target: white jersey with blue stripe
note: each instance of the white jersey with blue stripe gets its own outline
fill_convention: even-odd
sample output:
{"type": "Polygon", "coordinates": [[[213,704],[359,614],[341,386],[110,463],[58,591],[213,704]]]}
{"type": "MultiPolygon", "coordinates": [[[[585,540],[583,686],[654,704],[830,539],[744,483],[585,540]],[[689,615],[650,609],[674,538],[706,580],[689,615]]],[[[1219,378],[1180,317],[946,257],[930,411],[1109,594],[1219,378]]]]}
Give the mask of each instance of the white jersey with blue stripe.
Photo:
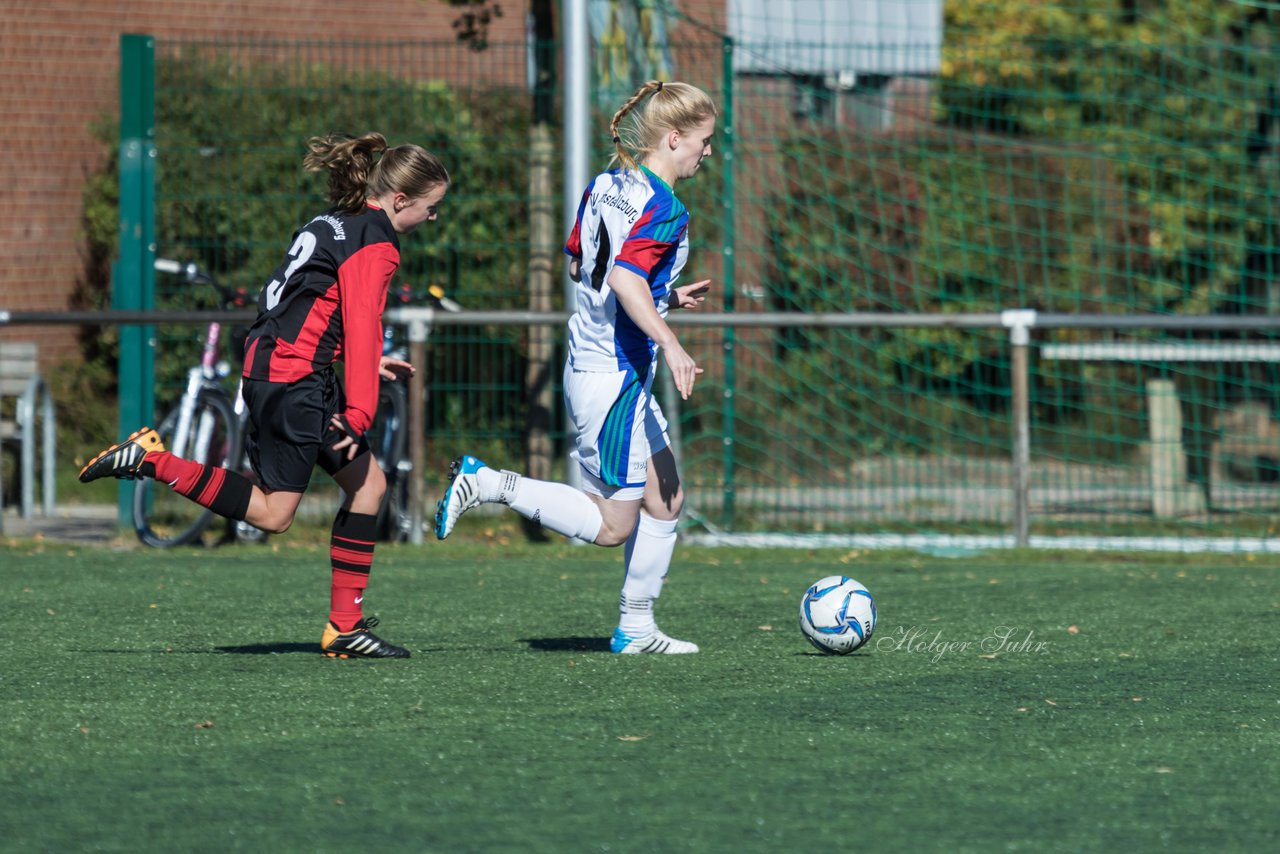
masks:
{"type": "Polygon", "coordinates": [[[634,170],[613,170],[598,175],[584,193],[572,231],[566,243],[565,253],[581,260],[581,274],[576,290],[576,311],[569,323],[568,357],[571,368],[584,371],[632,370],[646,376],[655,356],[656,345],[619,306],[607,280],[614,267],[619,265],[647,280],[658,314],[666,317],[669,294],[684,267],[688,253],[688,212],[667,183],[644,166],[634,170]]]}

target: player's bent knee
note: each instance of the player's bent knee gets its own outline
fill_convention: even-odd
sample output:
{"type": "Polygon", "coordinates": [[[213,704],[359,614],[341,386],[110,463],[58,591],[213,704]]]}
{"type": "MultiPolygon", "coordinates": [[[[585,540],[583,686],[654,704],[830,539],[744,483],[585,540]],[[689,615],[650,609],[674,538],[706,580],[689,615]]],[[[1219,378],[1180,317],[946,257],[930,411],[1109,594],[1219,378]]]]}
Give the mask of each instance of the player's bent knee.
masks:
{"type": "Polygon", "coordinates": [[[665,521],[669,521],[679,518],[683,507],[684,499],[683,489],[679,489],[672,495],[661,500],[652,500],[647,495],[643,505],[644,511],[653,518],[665,521]]]}
{"type": "Polygon", "coordinates": [[[294,513],[276,513],[268,512],[257,516],[251,515],[245,520],[255,527],[269,534],[281,534],[287,532],[291,526],[294,519],[294,513]]]}
{"type": "Polygon", "coordinates": [[[613,527],[603,524],[594,541],[594,545],[610,548],[614,548],[623,544],[628,540],[634,527],[634,524],[623,529],[613,527]]]}
{"type": "Polygon", "coordinates": [[[278,520],[271,520],[266,524],[257,526],[268,533],[273,534],[283,534],[289,530],[294,518],[290,518],[278,520]]]}

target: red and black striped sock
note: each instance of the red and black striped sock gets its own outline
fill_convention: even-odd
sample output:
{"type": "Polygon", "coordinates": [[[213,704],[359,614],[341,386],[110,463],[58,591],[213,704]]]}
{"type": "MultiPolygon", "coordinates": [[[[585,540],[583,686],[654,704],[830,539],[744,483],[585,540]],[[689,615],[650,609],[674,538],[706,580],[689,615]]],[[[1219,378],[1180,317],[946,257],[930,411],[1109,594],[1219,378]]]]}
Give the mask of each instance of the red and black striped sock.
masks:
{"type": "Polygon", "coordinates": [[[375,515],[355,513],[340,509],[333,524],[330,550],[332,571],[330,620],[340,632],[349,632],[363,616],[362,603],[374,554],[377,520],[375,515]]]}
{"type": "Polygon", "coordinates": [[[166,483],[176,492],[224,517],[239,521],[244,520],[249,507],[253,486],[250,480],[237,472],[186,460],[167,452],[156,451],[147,453],[140,468],[141,474],[166,483]]]}

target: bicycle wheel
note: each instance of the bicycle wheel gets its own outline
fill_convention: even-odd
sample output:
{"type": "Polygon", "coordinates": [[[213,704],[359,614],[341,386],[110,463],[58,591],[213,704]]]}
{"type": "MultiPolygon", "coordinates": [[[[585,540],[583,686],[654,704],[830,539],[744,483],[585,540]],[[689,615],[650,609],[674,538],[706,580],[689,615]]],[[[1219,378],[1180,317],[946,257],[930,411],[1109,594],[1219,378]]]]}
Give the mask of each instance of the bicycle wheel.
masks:
{"type": "Polygon", "coordinates": [[[374,457],[386,475],[387,490],[378,514],[377,531],[380,540],[398,542],[405,540],[408,533],[408,484],[411,473],[408,469],[407,448],[407,395],[403,383],[383,383],[380,390],[378,411],[373,426],[367,434],[374,457]]]}
{"type": "MultiPolygon", "coordinates": [[[[408,492],[411,472],[407,470],[398,470],[387,475],[387,489],[378,517],[379,538],[389,542],[403,542],[407,540],[410,532],[409,503],[408,492]]],[[[407,461],[402,461],[402,465],[407,465],[407,461]]]]}
{"type": "MultiPolygon", "coordinates": [[[[228,519],[226,541],[250,544],[260,544],[265,543],[268,537],[267,533],[246,521],[228,519]]],[[[248,456],[247,450],[242,450],[241,456],[240,472],[257,486],[257,479],[248,456]]],[[[242,431],[245,422],[240,420],[242,431]]],[[[241,444],[247,444],[247,440],[242,440],[241,444]]]]}
{"type": "MultiPolygon", "coordinates": [[[[133,519],[136,533],[141,542],[152,547],[167,548],[197,542],[215,514],[149,478],[136,481],[133,505],[133,519]]],[[[229,399],[219,390],[205,388],[200,393],[190,429],[191,436],[186,449],[175,448],[171,445],[180,414],[180,406],[171,411],[160,424],[158,431],[167,448],[185,459],[221,467],[239,459],[241,438],[238,422],[229,399]]]]}

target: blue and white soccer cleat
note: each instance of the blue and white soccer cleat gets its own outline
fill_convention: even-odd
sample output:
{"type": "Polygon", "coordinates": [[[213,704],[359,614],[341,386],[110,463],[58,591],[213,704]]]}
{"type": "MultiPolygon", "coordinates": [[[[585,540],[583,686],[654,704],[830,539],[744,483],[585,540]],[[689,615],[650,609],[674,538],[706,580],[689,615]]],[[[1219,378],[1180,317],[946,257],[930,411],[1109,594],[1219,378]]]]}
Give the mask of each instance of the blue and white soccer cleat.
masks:
{"type": "Polygon", "coordinates": [[[610,644],[611,653],[620,654],[687,654],[699,652],[699,647],[691,642],[671,638],[658,629],[654,630],[652,634],[640,637],[633,637],[624,633],[621,628],[616,628],[610,644]]]}
{"type": "Polygon", "coordinates": [[[435,518],[435,532],[438,539],[443,540],[450,534],[461,515],[481,503],[477,472],[487,466],[484,462],[471,455],[464,455],[451,462],[449,481],[443,497],[438,503],[435,518]]]}

